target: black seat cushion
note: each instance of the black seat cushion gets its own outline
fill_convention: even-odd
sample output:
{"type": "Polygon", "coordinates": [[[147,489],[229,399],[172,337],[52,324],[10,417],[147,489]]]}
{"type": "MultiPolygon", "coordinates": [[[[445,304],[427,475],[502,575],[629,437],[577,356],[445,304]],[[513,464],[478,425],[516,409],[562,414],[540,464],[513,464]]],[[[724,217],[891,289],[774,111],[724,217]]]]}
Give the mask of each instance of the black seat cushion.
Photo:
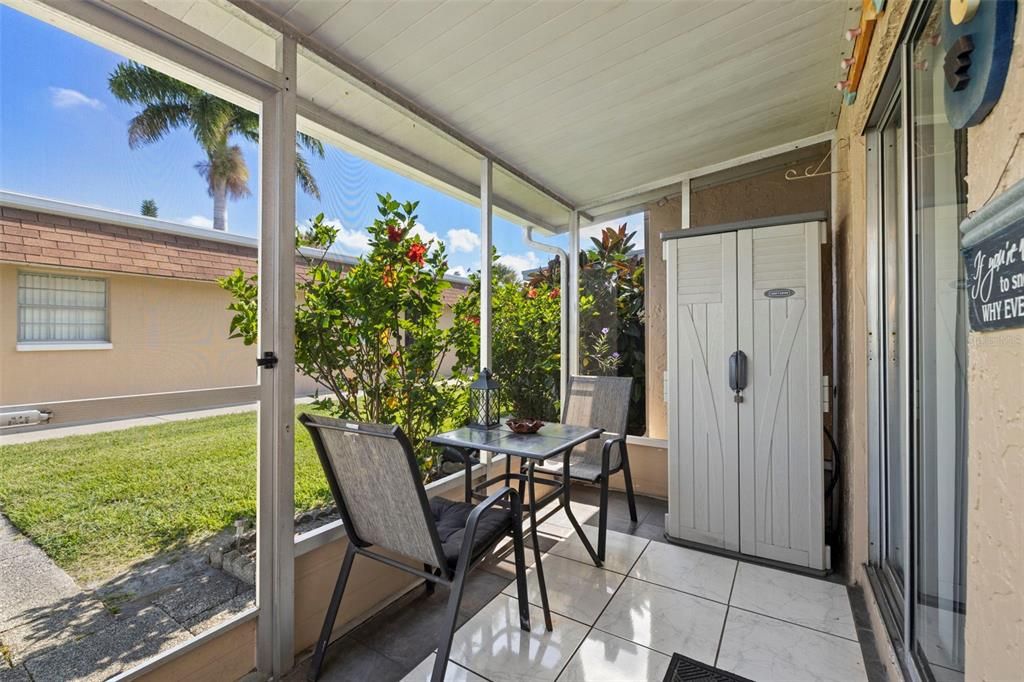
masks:
{"type": "MultiPolygon", "coordinates": [[[[463,543],[468,518],[475,507],[473,504],[436,497],[429,500],[430,507],[442,546],[442,550],[450,568],[455,569],[463,543]]],[[[498,537],[510,531],[513,524],[513,518],[511,510],[493,507],[483,512],[478,523],[472,551],[472,558],[477,558],[498,537]]]]}

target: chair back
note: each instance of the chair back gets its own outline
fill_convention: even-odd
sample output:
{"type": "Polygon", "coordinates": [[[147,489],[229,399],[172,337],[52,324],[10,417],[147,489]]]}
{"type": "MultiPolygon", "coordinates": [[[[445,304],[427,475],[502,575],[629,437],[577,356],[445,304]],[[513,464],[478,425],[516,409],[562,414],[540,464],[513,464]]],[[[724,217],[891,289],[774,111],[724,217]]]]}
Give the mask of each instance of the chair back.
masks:
{"type": "MultiPolygon", "coordinates": [[[[563,405],[562,424],[603,428],[606,436],[620,436],[625,434],[627,429],[632,381],[631,377],[601,376],[571,376],[568,383],[566,400],[563,405]]],[[[601,465],[602,440],[592,440],[578,447],[584,451],[584,457],[588,464],[601,465]]],[[[610,468],[614,469],[619,466],[620,460],[618,449],[614,447],[610,459],[610,468]]]]}
{"type": "Polygon", "coordinates": [[[298,417],[309,431],[350,540],[358,546],[376,545],[436,567],[446,567],[439,538],[410,442],[399,427],[360,423],[307,414],[298,417]]]}

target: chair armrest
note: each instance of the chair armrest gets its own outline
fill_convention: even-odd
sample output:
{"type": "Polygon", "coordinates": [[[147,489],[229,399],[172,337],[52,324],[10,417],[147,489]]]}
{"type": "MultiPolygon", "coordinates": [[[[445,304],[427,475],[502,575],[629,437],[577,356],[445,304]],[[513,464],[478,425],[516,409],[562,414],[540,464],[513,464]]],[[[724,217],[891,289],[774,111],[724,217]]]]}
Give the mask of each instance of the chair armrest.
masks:
{"type": "Polygon", "coordinates": [[[458,566],[464,566],[470,559],[479,520],[483,513],[508,496],[514,519],[521,519],[522,512],[520,496],[516,490],[508,486],[504,486],[477,505],[469,515],[458,562],[458,566]]]}

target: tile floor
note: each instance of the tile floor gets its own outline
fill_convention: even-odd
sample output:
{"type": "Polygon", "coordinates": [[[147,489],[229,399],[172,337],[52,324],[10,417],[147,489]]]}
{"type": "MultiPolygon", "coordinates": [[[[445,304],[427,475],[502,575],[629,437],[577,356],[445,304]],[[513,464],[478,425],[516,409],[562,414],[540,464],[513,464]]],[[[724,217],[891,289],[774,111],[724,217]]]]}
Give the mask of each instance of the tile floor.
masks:
{"type": "MultiPolygon", "coordinates": [[[[539,524],[554,632],[545,631],[532,567],[529,576],[532,631],[520,631],[511,557],[498,555],[486,562],[470,579],[446,677],[448,681],[601,681],[662,680],[674,651],[755,680],[868,680],[846,587],[838,584],[708,554],[658,541],[663,532],[664,503],[641,499],[639,524],[629,523],[623,496],[613,496],[609,534],[605,567],[598,569],[590,563],[580,542],[557,513],[539,524]]],[[[448,592],[440,588],[432,597],[418,591],[330,647],[321,680],[363,680],[372,669],[374,679],[429,680],[434,657],[436,626],[448,592]]],[[[589,537],[596,537],[596,499],[585,489],[573,499],[589,537]]],[[[305,664],[296,671],[294,680],[305,673],[305,664]]]]}

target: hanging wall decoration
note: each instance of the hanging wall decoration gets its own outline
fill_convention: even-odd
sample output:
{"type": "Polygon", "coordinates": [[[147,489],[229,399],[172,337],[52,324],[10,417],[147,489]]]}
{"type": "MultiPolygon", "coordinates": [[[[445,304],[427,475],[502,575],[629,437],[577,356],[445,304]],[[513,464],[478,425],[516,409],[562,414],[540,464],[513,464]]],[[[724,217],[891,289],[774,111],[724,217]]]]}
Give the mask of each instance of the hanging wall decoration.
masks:
{"type": "Polygon", "coordinates": [[[835,84],[837,89],[844,92],[844,102],[848,105],[852,105],[856,99],[857,92],[864,69],[876,22],[884,8],[885,0],[862,0],[862,5],[859,25],[855,28],[847,30],[846,35],[847,40],[855,41],[851,57],[842,60],[842,67],[848,70],[847,77],[835,84]]]}
{"type": "Polygon", "coordinates": [[[961,223],[964,265],[966,273],[966,285],[970,324],[973,331],[984,331],[1024,327],[1024,181],[1020,181],[961,223]]]}
{"type": "Polygon", "coordinates": [[[1017,7],[1017,0],[947,0],[947,9],[943,18],[942,44],[945,55],[943,67],[946,81],[945,96],[945,108],[950,125],[956,129],[974,126],[983,121],[1000,97],[1011,62],[1017,7]]]}

